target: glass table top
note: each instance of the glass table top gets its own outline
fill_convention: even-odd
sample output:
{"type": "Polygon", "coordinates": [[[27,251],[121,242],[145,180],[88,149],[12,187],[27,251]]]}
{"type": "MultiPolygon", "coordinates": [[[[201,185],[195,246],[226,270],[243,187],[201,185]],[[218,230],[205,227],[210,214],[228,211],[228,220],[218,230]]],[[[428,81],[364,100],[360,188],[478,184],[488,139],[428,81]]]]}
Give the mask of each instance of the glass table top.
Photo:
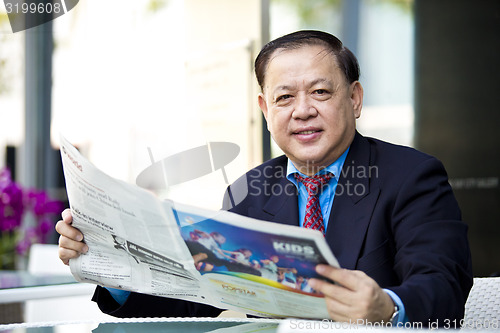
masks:
{"type": "Polygon", "coordinates": [[[279,320],[251,319],[236,319],[232,320],[227,318],[222,319],[218,318],[206,318],[208,319],[196,318],[166,319],[139,319],[127,321],[98,323],[94,322],[70,323],[62,323],[22,324],[0,325],[0,332],[25,333],[58,333],[62,332],[81,333],[128,333],[137,332],[142,333],[185,332],[196,333],[206,332],[229,333],[235,332],[242,333],[248,332],[273,333],[277,331],[279,324],[279,320]]]}
{"type": "Polygon", "coordinates": [[[10,271],[0,270],[0,289],[8,289],[17,288],[32,287],[52,285],[59,285],[64,284],[77,283],[73,276],[67,275],[35,275],[30,273],[26,271],[10,271]]]}

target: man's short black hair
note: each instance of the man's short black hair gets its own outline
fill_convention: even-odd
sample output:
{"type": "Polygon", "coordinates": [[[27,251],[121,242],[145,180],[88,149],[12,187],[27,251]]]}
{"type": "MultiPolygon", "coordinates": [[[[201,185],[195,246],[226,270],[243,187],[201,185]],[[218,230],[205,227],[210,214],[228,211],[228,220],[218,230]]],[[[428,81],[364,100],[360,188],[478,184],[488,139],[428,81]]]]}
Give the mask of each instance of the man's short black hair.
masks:
{"type": "Polygon", "coordinates": [[[281,37],[267,43],[260,52],[255,61],[255,73],[260,87],[263,91],[266,71],[270,58],[275,51],[279,49],[286,50],[297,49],[306,45],[318,45],[323,46],[333,54],[337,60],[338,65],[344,74],[348,84],[359,80],[360,70],[358,62],[354,54],[336,37],[326,32],[311,30],[302,30],[281,37]]]}

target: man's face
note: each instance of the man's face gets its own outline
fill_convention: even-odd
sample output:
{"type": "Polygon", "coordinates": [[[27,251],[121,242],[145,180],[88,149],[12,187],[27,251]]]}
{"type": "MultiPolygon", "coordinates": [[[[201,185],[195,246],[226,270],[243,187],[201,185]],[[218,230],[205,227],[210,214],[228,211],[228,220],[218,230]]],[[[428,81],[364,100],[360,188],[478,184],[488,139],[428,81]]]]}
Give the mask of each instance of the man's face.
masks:
{"type": "Polygon", "coordinates": [[[259,104],[267,121],[268,128],[274,140],[301,172],[310,175],[334,162],[350,145],[355,135],[355,120],[360,116],[362,104],[363,92],[361,85],[358,81],[351,84],[347,83],[343,74],[337,65],[336,58],[321,46],[305,46],[298,49],[290,50],[278,50],[271,56],[266,73],[263,92],[259,97],[259,104]]]}

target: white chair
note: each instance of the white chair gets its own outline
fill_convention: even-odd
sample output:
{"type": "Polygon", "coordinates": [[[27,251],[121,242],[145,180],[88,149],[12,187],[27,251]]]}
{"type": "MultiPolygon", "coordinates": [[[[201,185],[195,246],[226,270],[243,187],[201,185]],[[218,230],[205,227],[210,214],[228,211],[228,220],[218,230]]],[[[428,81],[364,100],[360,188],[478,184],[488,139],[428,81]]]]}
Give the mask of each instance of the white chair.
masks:
{"type": "MultiPolygon", "coordinates": [[[[89,283],[89,294],[81,296],[73,296],[52,298],[48,299],[32,300],[25,302],[24,317],[24,321],[28,323],[41,322],[64,321],[108,320],[115,318],[102,313],[99,309],[96,303],[91,301],[93,288],[89,283]]],[[[30,254],[28,264],[28,271],[33,274],[54,275],[71,275],[70,268],[62,263],[58,256],[58,246],[46,244],[33,244],[30,249],[30,254]]]]}
{"type": "Polygon", "coordinates": [[[69,266],[64,265],[58,257],[58,245],[46,244],[34,244],[30,247],[30,251],[28,265],[28,271],[33,274],[38,275],[67,275],[71,276],[69,266]]]}
{"type": "Polygon", "coordinates": [[[496,323],[496,325],[500,325],[500,277],[489,277],[487,278],[474,278],[474,282],[465,306],[464,328],[493,328],[485,326],[496,323]]]}

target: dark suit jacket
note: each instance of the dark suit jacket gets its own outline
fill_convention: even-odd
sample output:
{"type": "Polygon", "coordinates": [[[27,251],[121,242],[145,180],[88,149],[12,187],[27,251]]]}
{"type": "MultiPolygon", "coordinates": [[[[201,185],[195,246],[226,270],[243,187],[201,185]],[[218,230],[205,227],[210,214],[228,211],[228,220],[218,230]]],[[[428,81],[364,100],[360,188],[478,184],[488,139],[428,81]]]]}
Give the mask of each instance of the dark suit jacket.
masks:
{"type": "MultiPolygon", "coordinates": [[[[438,320],[438,325],[445,325],[444,319],[459,319],[463,317],[465,302],[472,284],[472,272],[466,225],[462,222],[459,208],[447,180],[447,175],[441,163],[434,158],[410,148],[392,145],[378,140],[363,137],[357,132],[345,162],[336,192],[326,233],[326,240],[343,268],[361,270],[374,279],[381,287],[391,289],[402,299],[410,321],[427,325],[438,320]]],[[[297,193],[286,178],[287,157],[281,156],[251,170],[229,187],[225,197],[223,207],[239,214],[272,222],[299,226],[297,193]]],[[[221,311],[212,307],[180,301],[133,294],[122,307],[116,308],[107,292],[98,288],[94,297],[105,312],[119,316],[144,316],[168,316],[216,315],[221,311]],[[152,303],[162,302],[161,309],[152,309],[159,307],[152,303]]]]}

